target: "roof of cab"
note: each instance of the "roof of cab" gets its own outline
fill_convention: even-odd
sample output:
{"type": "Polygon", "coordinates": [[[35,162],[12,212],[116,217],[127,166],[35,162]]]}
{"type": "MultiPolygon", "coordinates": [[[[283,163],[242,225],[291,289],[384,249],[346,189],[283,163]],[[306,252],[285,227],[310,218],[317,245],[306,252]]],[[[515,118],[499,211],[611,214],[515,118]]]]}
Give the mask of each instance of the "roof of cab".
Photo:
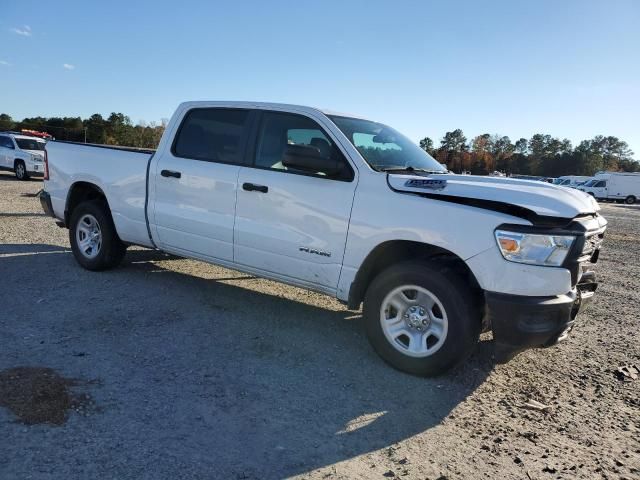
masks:
{"type": "Polygon", "coordinates": [[[359,115],[333,111],[328,109],[318,108],[308,106],[291,104],[267,102],[243,101],[188,101],[180,104],[181,108],[225,107],[230,108],[245,108],[268,109],[282,110],[294,112],[313,113],[321,113],[328,116],[332,115],[352,118],[365,119],[359,115]]]}

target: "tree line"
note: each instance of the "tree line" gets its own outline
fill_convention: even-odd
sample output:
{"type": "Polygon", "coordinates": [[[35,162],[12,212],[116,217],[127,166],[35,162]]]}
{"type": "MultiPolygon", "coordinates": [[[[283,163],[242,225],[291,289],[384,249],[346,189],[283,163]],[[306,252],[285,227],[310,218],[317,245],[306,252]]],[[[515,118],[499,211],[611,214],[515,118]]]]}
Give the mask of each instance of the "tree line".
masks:
{"type": "Polygon", "coordinates": [[[7,131],[35,130],[48,133],[58,140],[72,141],[143,148],[156,148],[164,131],[166,124],[164,120],[159,124],[141,122],[134,126],[129,117],[121,113],[113,112],[106,119],[99,113],[94,114],[85,120],[80,117],[37,117],[25,118],[21,121],[14,121],[7,113],[0,114],[0,131],[7,131]]]}
{"type": "MultiPolygon", "coordinates": [[[[484,133],[468,141],[460,128],[446,133],[437,147],[431,138],[425,137],[419,142],[422,148],[452,171],[459,173],[465,171],[474,174],[486,174],[496,171],[513,174],[553,177],[565,175],[591,175],[602,170],[640,172],[640,163],[632,158],[633,154],[627,143],[614,136],[597,136],[591,139],[582,141],[574,148],[568,139],[560,139],[547,134],[535,134],[530,139],[522,138],[513,143],[508,136],[484,133]]],[[[144,148],[156,148],[166,125],[166,119],[159,124],[142,122],[134,126],[127,115],[113,112],[106,118],[97,113],[86,119],[78,117],[33,117],[15,121],[7,114],[0,114],[0,130],[36,130],[49,133],[56,139],[83,142],[144,148]]]]}
{"type": "Polygon", "coordinates": [[[530,139],[522,138],[513,143],[508,136],[486,134],[478,135],[469,142],[460,128],[446,133],[437,148],[431,138],[425,137],[419,142],[421,147],[440,162],[456,173],[467,172],[474,174],[486,174],[497,171],[507,174],[529,175],[547,177],[556,177],[566,175],[582,175],[591,176],[600,171],[617,171],[640,172],[640,163],[632,158],[633,154],[627,143],[614,136],[598,135],[591,139],[582,141],[574,148],[568,139],[560,139],[547,134],[535,134],[530,139]]]}

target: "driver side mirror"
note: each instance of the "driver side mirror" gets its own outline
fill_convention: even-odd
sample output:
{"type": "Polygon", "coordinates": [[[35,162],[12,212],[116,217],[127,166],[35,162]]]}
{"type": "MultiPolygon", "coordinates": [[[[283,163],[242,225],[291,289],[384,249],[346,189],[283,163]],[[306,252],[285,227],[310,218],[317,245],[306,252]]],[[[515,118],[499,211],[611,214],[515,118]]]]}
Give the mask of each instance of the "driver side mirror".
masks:
{"type": "Polygon", "coordinates": [[[286,167],[300,170],[311,173],[323,173],[330,177],[339,174],[342,170],[342,166],[339,161],[328,157],[322,156],[319,148],[309,145],[296,145],[288,144],[283,155],[282,164],[286,167]]]}

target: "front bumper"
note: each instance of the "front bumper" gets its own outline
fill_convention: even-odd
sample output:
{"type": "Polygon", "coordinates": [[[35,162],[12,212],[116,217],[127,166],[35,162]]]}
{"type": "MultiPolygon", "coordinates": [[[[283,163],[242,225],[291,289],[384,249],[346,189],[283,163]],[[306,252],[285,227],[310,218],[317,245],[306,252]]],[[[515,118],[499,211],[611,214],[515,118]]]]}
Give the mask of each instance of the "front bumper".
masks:
{"type": "Polygon", "coordinates": [[[44,163],[36,162],[27,162],[26,165],[27,173],[31,176],[44,176],[44,163]]]}
{"type": "Polygon", "coordinates": [[[580,283],[571,291],[563,295],[540,297],[531,297],[490,292],[485,292],[487,314],[493,333],[497,360],[503,362],[507,361],[520,352],[529,348],[542,347],[547,347],[565,339],[574,325],[577,315],[591,300],[597,288],[594,272],[586,272],[582,275],[580,283]]]}

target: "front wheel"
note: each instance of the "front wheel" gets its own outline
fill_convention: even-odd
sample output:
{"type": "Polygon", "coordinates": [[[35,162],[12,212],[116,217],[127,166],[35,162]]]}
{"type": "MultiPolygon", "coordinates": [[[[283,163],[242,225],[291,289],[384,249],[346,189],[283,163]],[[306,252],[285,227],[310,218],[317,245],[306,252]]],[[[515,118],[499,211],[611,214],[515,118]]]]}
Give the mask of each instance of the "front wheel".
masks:
{"type": "Polygon", "coordinates": [[[102,201],[88,201],[80,204],[73,211],[70,222],[69,238],[74,256],[79,264],[86,269],[96,271],[113,268],[120,264],[126,252],[126,246],[118,236],[106,202],[102,201]]]}
{"type": "Polygon", "coordinates": [[[408,373],[425,376],[431,376],[443,373],[467,357],[478,341],[481,325],[481,311],[478,307],[473,290],[454,270],[425,263],[406,262],[386,269],[375,278],[367,290],[364,303],[364,315],[368,337],[374,348],[381,357],[394,367],[408,373]]]}
{"type": "Polygon", "coordinates": [[[17,162],[16,160],[14,167],[14,171],[15,175],[18,180],[26,180],[29,178],[25,164],[22,160],[18,160],[17,162]]]}

